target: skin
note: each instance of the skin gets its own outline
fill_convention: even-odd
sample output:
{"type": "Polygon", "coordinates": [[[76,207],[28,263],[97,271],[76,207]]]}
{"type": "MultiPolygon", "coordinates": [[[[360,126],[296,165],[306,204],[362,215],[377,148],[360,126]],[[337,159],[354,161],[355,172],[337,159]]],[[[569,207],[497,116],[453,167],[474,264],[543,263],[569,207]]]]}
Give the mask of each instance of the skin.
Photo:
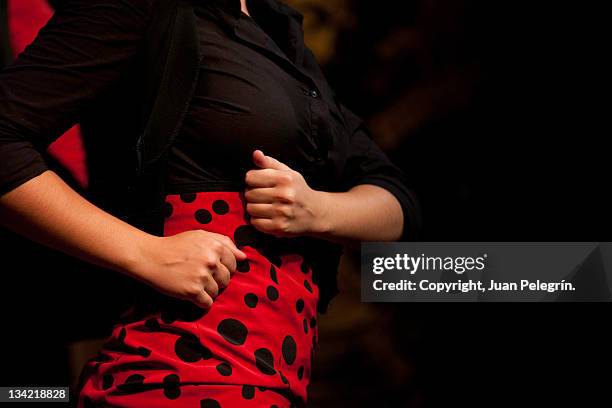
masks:
{"type": "MultiPolygon", "coordinates": [[[[157,237],[144,232],[99,209],[75,192],[52,171],[46,171],[0,197],[0,223],[9,228],[33,240],[87,261],[125,274],[141,281],[170,296],[191,301],[203,308],[210,307],[220,288],[228,285],[239,261],[246,259],[246,254],[238,249],[229,237],[202,230],[187,231],[170,237],[157,237]]],[[[277,236],[311,236],[353,246],[362,241],[391,241],[400,238],[403,226],[403,212],[397,199],[385,189],[371,185],[358,185],[346,192],[336,193],[317,191],[309,187],[302,175],[274,158],[257,149],[253,154],[254,169],[245,173],[247,210],[256,229],[277,236]]],[[[243,11],[248,12],[242,0],[243,11]]]]}

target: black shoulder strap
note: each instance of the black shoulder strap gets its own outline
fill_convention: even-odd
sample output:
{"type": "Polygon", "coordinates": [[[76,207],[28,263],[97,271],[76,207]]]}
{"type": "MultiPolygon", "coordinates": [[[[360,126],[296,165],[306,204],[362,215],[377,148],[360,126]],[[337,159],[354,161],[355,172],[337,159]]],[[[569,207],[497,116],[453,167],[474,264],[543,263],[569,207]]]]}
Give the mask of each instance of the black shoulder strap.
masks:
{"type": "Polygon", "coordinates": [[[194,11],[191,2],[187,0],[161,0],[156,15],[157,21],[152,24],[153,30],[148,40],[146,59],[150,62],[145,89],[156,90],[154,95],[150,98],[153,102],[151,107],[143,107],[151,112],[142,116],[146,118],[144,130],[138,139],[135,147],[136,165],[135,179],[130,188],[128,219],[131,223],[151,233],[161,235],[163,226],[162,210],[165,196],[166,161],[168,150],[180,130],[196,85],[201,57],[194,11]]]}
{"type": "Polygon", "coordinates": [[[189,0],[175,0],[176,4],[174,18],[170,28],[171,34],[164,69],[159,84],[158,93],[147,124],[138,144],[141,160],[140,166],[143,171],[161,158],[173,141],[180,128],[194,90],[199,71],[200,51],[197,28],[193,6],[189,0]]]}

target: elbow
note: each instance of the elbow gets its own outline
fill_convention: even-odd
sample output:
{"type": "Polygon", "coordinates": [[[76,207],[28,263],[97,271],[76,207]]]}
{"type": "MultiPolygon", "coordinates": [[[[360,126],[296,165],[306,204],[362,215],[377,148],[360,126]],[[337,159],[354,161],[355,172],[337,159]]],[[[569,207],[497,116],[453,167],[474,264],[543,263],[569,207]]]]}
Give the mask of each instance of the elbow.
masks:
{"type": "Polygon", "coordinates": [[[395,208],[393,212],[396,215],[392,217],[392,224],[390,234],[393,237],[388,241],[413,241],[418,239],[420,233],[421,219],[421,212],[419,204],[412,192],[411,192],[397,196],[392,193],[395,203],[395,208]]]}

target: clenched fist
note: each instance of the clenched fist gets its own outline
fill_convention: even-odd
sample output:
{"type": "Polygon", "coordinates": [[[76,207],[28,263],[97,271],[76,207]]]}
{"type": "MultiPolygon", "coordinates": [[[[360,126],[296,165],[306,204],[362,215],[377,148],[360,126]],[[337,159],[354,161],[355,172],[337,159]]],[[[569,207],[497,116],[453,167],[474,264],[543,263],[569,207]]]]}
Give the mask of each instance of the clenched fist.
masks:
{"type": "Polygon", "coordinates": [[[207,308],[211,306],[220,289],[226,287],[229,283],[231,275],[235,272],[237,261],[246,260],[246,254],[238,249],[231,239],[224,235],[202,230],[194,230],[167,237],[153,237],[144,248],[146,252],[136,271],[137,276],[161,292],[180,299],[189,300],[203,308],[207,308]]]}
{"type": "Polygon", "coordinates": [[[287,236],[307,235],[323,230],[322,217],[324,206],[319,192],[310,188],[302,175],[274,158],[267,156],[259,149],[253,152],[253,163],[259,168],[247,171],[245,178],[246,185],[245,196],[247,202],[246,210],[251,217],[250,223],[259,231],[280,237],[287,236]]]}

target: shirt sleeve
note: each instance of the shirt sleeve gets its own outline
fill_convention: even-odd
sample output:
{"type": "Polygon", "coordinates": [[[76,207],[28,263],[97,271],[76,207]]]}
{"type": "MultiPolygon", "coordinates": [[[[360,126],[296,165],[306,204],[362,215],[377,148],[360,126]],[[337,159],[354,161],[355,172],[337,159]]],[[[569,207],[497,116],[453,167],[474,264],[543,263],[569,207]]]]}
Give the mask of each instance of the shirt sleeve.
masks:
{"type": "Polygon", "coordinates": [[[36,38],[12,64],[0,72],[0,195],[10,191],[48,169],[41,154],[47,146],[75,124],[91,102],[119,79],[137,56],[142,44],[150,19],[152,0],[64,0],[51,19],[41,30],[36,38]]]}
{"type": "Polygon", "coordinates": [[[404,172],[391,162],[387,156],[374,141],[365,125],[363,120],[342,104],[338,104],[346,123],[350,138],[347,159],[342,178],[343,187],[347,189],[360,184],[366,184],[375,185],[385,189],[395,196],[402,208],[404,221],[402,235],[398,241],[406,241],[416,239],[420,227],[421,219],[419,206],[414,194],[408,187],[408,180],[404,172]]]}

